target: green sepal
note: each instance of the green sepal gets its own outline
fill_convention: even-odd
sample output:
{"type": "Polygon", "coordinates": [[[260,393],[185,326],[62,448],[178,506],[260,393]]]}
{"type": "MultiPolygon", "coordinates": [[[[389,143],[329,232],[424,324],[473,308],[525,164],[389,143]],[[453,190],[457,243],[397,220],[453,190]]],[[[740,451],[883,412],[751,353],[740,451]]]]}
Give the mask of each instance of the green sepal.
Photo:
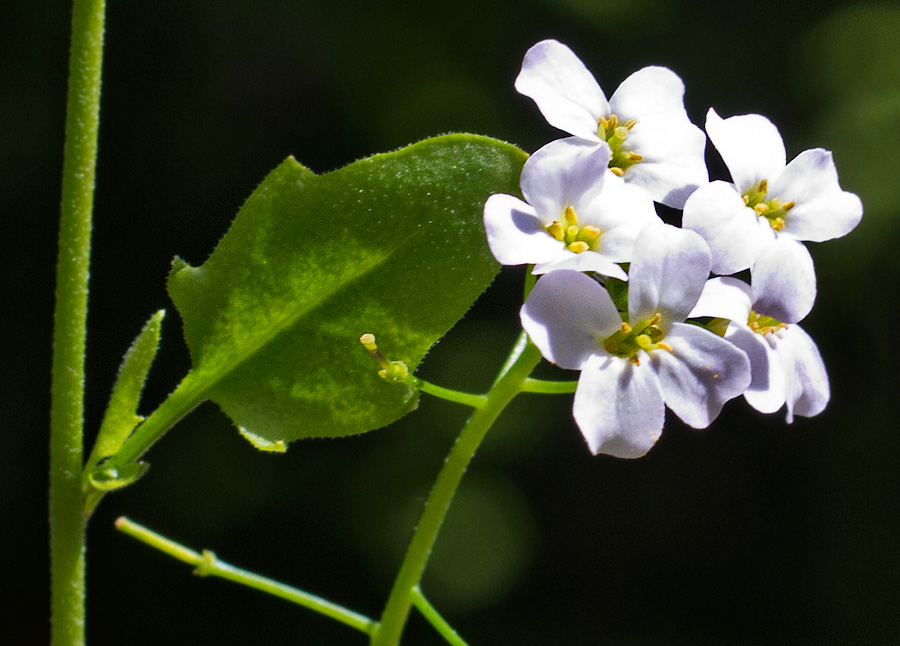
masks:
{"type": "Polygon", "coordinates": [[[189,378],[230,416],[245,438],[262,450],[280,450],[287,442],[306,437],[332,437],[360,433],[389,424],[415,407],[419,393],[408,385],[388,383],[378,376],[378,365],[359,342],[361,334],[374,333],[385,356],[415,369],[429,348],[454,325],[491,282],[500,268],[488,250],[482,219],[484,202],[493,193],[519,194],[519,175],[527,155],[512,145],[476,135],[447,135],[366,159],[331,173],[316,175],[289,157],[254,191],[209,259],[197,268],[177,258],[168,279],[169,292],[183,320],[185,336],[194,365],[189,378]]]}
{"type": "Polygon", "coordinates": [[[161,331],[161,324],[165,314],[165,310],[160,310],[149,319],[138,336],[129,348],[124,357],[103,418],[99,432],[85,469],[90,479],[90,473],[103,459],[115,454],[138,424],[144,420],[137,410],[144,385],[159,346],[161,331]]]}

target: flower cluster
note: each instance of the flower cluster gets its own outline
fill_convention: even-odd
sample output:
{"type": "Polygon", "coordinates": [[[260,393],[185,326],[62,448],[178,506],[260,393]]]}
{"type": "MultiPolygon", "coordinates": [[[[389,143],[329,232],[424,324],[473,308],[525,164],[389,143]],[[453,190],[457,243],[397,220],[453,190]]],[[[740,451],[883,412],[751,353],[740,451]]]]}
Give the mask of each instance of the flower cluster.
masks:
{"type": "Polygon", "coordinates": [[[522,326],[547,360],[581,372],[574,399],[573,415],[592,452],[624,457],[644,456],[661,435],[666,406],[693,428],[708,427],[728,400],[743,395],[751,406],[767,414],[786,406],[787,419],[821,413],[830,396],[827,374],[815,343],[797,324],[810,312],[817,292],[812,258],[802,241],[818,242],[845,235],[859,223],[863,208],[857,195],[841,190],[831,153],[822,149],[806,150],[787,164],[784,144],[774,124],[755,113],[723,119],[710,108],[705,130],[729,170],[732,182],[710,181],[704,158],[706,134],[690,121],[683,105],[684,84],[673,71],[658,66],[636,71],[607,99],[594,77],[566,45],[546,39],[527,51],[515,88],[534,101],[548,123],[572,135],[547,144],[528,158],[521,175],[523,201],[511,195],[492,195],[485,204],[484,219],[490,250],[501,264],[531,266],[540,277],[521,310],[522,326]],[[683,210],[682,228],[662,223],[653,202],[683,210]],[[749,270],[750,284],[731,275],[749,270]]]}

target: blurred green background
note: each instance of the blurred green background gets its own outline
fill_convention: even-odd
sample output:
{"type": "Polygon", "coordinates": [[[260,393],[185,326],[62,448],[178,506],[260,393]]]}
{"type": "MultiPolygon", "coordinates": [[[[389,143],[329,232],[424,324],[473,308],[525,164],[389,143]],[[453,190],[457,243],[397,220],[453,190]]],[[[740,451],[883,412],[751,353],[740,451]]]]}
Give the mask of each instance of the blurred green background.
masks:
{"type": "MultiPolygon", "coordinates": [[[[114,2],[109,7],[94,240],[87,390],[87,428],[96,429],[122,353],[153,310],[169,308],[162,349],[145,394],[145,410],[151,410],[187,371],[189,359],[163,282],[173,255],[202,263],[254,186],[289,153],[319,173],[441,132],[470,131],[506,139],[530,151],[559,136],[512,86],[527,47],[550,36],[571,45],[610,93],[625,76],[648,63],[670,66],[685,80],[687,112],[700,125],[710,105],[723,116],[759,111],[781,127],[790,157],[814,145],[833,149],[844,188],[861,194],[864,221],[848,238],[812,247],[819,278],[818,302],[803,326],[818,342],[832,378],[833,400],[823,415],[786,426],[781,415],[763,417],[738,399],[708,431],[694,432],[670,416],[662,441],[638,462],[590,456],[571,420],[569,397],[522,396],[489,437],[464,481],[424,582],[425,591],[471,644],[900,644],[899,437],[896,420],[898,351],[893,339],[900,265],[896,244],[900,230],[900,7],[896,3],[786,2],[709,3],[692,0],[556,0],[388,3],[219,0],[215,2],[114,2]]],[[[188,568],[114,531],[113,520],[124,514],[194,548],[209,548],[230,562],[283,580],[377,617],[424,498],[466,411],[426,397],[420,409],[396,425],[355,438],[297,443],[281,456],[256,453],[212,404],[200,407],[147,455],[152,468],[139,485],[105,499],[90,526],[88,634],[90,644],[363,644],[362,635],[281,601],[221,581],[192,577],[188,568]]],[[[46,499],[50,347],[69,23],[66,2],[5,2],[0,31],[0,172],[3,190],[2,438],[0,442],[0,527],[5,595],[0,643],[46,644],[48,599],[46,499]]],[[[446,385],[475,390],[488,384],[515,336],[522,269],[505,270],[468,316],[425,359],[422,376],[446,385]]],[[[404,643],[426,646],[443,642],[415,615],[404,643]]],[[[712,176],[725,179],[722,163],[709,151],[712,176]]]]}

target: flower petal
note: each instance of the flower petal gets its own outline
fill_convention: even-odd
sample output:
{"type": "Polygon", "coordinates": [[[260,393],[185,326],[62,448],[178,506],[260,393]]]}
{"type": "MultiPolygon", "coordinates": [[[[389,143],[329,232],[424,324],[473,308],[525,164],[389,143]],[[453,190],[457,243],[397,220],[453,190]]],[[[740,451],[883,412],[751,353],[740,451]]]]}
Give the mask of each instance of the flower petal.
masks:
{"type": "Polygon", "coordinates": [[[824,409],[830,398],[830,386],[824,363],[815,343],[800,326],[791,325],[778,333],[780,337],[776,341],[776,349],[782,357],[785,367],[788,386],[786,419],[788,423],[792,423],[794,414],[809,417],[816,415],[824,409]]]}
{"type": "Polygon", "coordinates": [[[592,278],[575,271],[563,269],[549,273],[540,278],[520,311],[520,317],[524,329],[546,359],[568,369],[580,369],[590,356],[602,348],[601,341],[621,328],[621,318],[606,290],[592,278]]]}
{"type": "Polygon", "coordinates": [[[587,251],[577,254],[563,248],[553,260],[536,264],[532,273],[536,275],[544,274],[561,269],[568,269],[580,272],[593,272],[627,281],[627,274],[622,268],[604,255],[591,251],[587,251]]]}
{"type": "Polygon", "coordinates": [[[494,194],[487,199],[484,208],[484,223],[491,252],[499,263],[506,265],[532,264],[545,262],[554,259],[564,251],[564,243],[556,239],[544,230],[543,225],[532,207],[513,196],[502,194],[494,194]]]}
{"type": "Polygon", "coordinates": [[[778,331],[764,335],[754,332],[747,326],[732,323],[727,329],[725,338],[733,343],[747,354],[751,368],[751,383],[744,395],[748,403],[757,410],[764,413],[772,413],[780,409],[787,399],[788,386],[783,359],[771,343],[778,331]]]}
{"type": "Polygon", "coordinates": [[[695,428],[706,428],[720,412],[725,402],[743,393],[751,382],[750,364],[746,354],[730,342],[703,328],[691,324],[674,323],[664,341],[672,348],[671,352],[662,349],[651,352],[650,362],[658,377],[665,403],[687,424],[695,428]]]}
{"type": "Polygon", "coordinates": [[[741,193],[765,179],[771,181],[780,174],[785,167],[786,157],[783,141],[776,127],[765,117],[755,114],[750,114],[731,117],[723,120],[712,108],[707,113],[706,128],[707,134],[723,159],[731,174],[733,181],[741,193]]]}
{"type": "Polygon", "coordinates": [[[700,188],[692,194],[684,205],[683,226],[700,234],[709,245],[712,258],[711,270],[718,274],[731,274],[748,268],[752,265],[766,241],[774,239],[774,233],[767,221],[745,205],[742,198],[733,185],[720,181],[714,181],[700,188]]]}
{"type": "Polygon", "coordinates": [[[784,216],[785,224],[782,233],[798,239],[818,242],[844,236],[860,223],[863,211],[862,203],[857,195],[841,190],[831,152],[820,148],[802,152],[786,166],[785,170],[769,187],[770,193],[786,202],[794,201],[797,205],[784,216]]]}
{"type": "Polygon", "coordinates": [[[561,220],[566,207],[573,206],[577,211],[585,201],[590,202],[595,194],[603,190],[608,176],[617,179],[607,168],[611,153],[607,144],[593,143],[573,136],[551,142],[532,154],[525,163],[520,182],[525,201],[534,207],[542,221],[549,226],[554,220],[561,220]]]}
{"type": "Polygon", "coordinates": [[[683,104],[684,86],[680,78],[668,68],[654,66],[641,69],[624,80],[610,100],[610,109],[622,121],[637,120],[626,141],[625,147],[641,155],[644,160],[626,169],[625,178],[648,191],[655,200],[674,208],[682,208],[687,198],[697,187],[709,182],[704,157],[706,137],[702,130],[690,122],[683,104]]]}
{"type": "Polygon", "coordinates": [[[629,270],[629,315],[632,323],[650,318],[659,312],[662,316],[662,324],[664,328],[674,321],[683,321],[697,302],[709,274],[710,259],[708,246],[699,235],[691,231],[667,225],[652,225],[643,229],[636,241],[635,256],[629,270]]]}
{"type": "Polygon", "coordinates": [[[515,82],[515,87],[518,92],[533,99],[548,122],[553,126],[578,137],[600,141],[597,133],[599,116],[609,116],[609,105],[604,94],[593,76],[571,49],[555,40],[543,40],[532,47],[526,52],[521,70],[515,82]]]}
{"type": "Polygon", "coordinates": [[[688,317],[713,317],[724,318],[742,325],[746,325],[749,317],[752,304],[750,286],[742,280],[730,277],[718,277],[707,280],[699,299],[688,317]]]}
{"type": "Polygon", "coordinates": [[[751,282],[754,305],[753,309],[758,313],[772,317],[784,323],[795,323],[801,320],[811,311],[816,295],[816,278],[812,259],[806,247],[798,241],[779,235],[775,240],[764,247],[751,269],[751,282]]]}
{"type": "Polygon", "coordinates": [[[652,224],[662,224],[651,198],[642,188],[625,182],[608,171],[602,189],[590,195],[590,201],[582,205],[579,214],[580,222],[598,227],[601,233],[598,252],[616,262],[630,262],[633,256],[635,240],[642,229],[652,224]]]}
{"type": "Polygon", "coordinates": [[[664,421],[664,406],[657,379],[647,365],[636,365],[628,360],[603,354],[593,356],[584,364],[575,395],[573,406],[573,415],[593,454],[603,453],[622,458],[635,458],[643,456],[653,447],[661,434],[664,421]]]}

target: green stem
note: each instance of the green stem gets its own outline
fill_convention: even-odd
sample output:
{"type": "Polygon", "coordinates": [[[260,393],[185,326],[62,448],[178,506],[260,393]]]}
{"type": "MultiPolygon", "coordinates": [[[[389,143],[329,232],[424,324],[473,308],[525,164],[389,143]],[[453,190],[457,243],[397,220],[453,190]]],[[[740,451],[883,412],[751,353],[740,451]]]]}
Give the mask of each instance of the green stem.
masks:
{"type": "Polygon", "coordinates": [[[196,567],[196,574],[203,576],[216,576],[281,598],[319,613],[369,635],[375,631],[377,624],[369,618],[316,596],[284,584],[230,565],[218,559],[213,552],[206,550],[201,554],[162,536],[122,516],[114,523],[117,529],[181,561],[196,567]]]}
{"type": "Polygon", "coordinates": [[[370,646],[398,646],[413,601],[409,594],[413,587],[419,584],[439,531],[461,479],[486,433],[509,402],[521,391],[523,383],[542,357],[534,344],[526,343],[523,348],[519,343],[513,352],[517,357],[513,364],[504,367],[504,372],[488,393],[484,406],[476,410],[465,425],[445,461],[426,503],[383,612],[380,625],[373,636],[370,646]]]}
{"type": "Polygon", "coordinates": [[[74,0],[73,10],[58,257],[52,374],[49,507],[51,560],[51,625],[53,646],[79,646],[84,643],[85,611],[85,526],[81,480],[83,461],[83,407],[87,304],[93,200],[96,167],[105,6],[104,0],[74,0]]]}
{"type": "Polygon", "coordinates": [[[475,408],[480,408],[484,406],[487,400],[485,395],[467,393],[439,386],[426,381],[414,376],[410,376],[407,381],[412,386],[424,392],[436,397],[475,408]]]}
{"type": "Polygon", "coordinates": [[[467,646],[466,643],[438,612],[431,604],[423,594],[419,586],[414,586],[409,593],[413,604],[446,641],[453,646],[467,646]]]}
{"type": "Polygon", "coordinates": [[[570,394],[575,392],[578,381],[550,381],[528,378],[523,384],[522,391],[526,392],[542,394],[570,394]]]}

